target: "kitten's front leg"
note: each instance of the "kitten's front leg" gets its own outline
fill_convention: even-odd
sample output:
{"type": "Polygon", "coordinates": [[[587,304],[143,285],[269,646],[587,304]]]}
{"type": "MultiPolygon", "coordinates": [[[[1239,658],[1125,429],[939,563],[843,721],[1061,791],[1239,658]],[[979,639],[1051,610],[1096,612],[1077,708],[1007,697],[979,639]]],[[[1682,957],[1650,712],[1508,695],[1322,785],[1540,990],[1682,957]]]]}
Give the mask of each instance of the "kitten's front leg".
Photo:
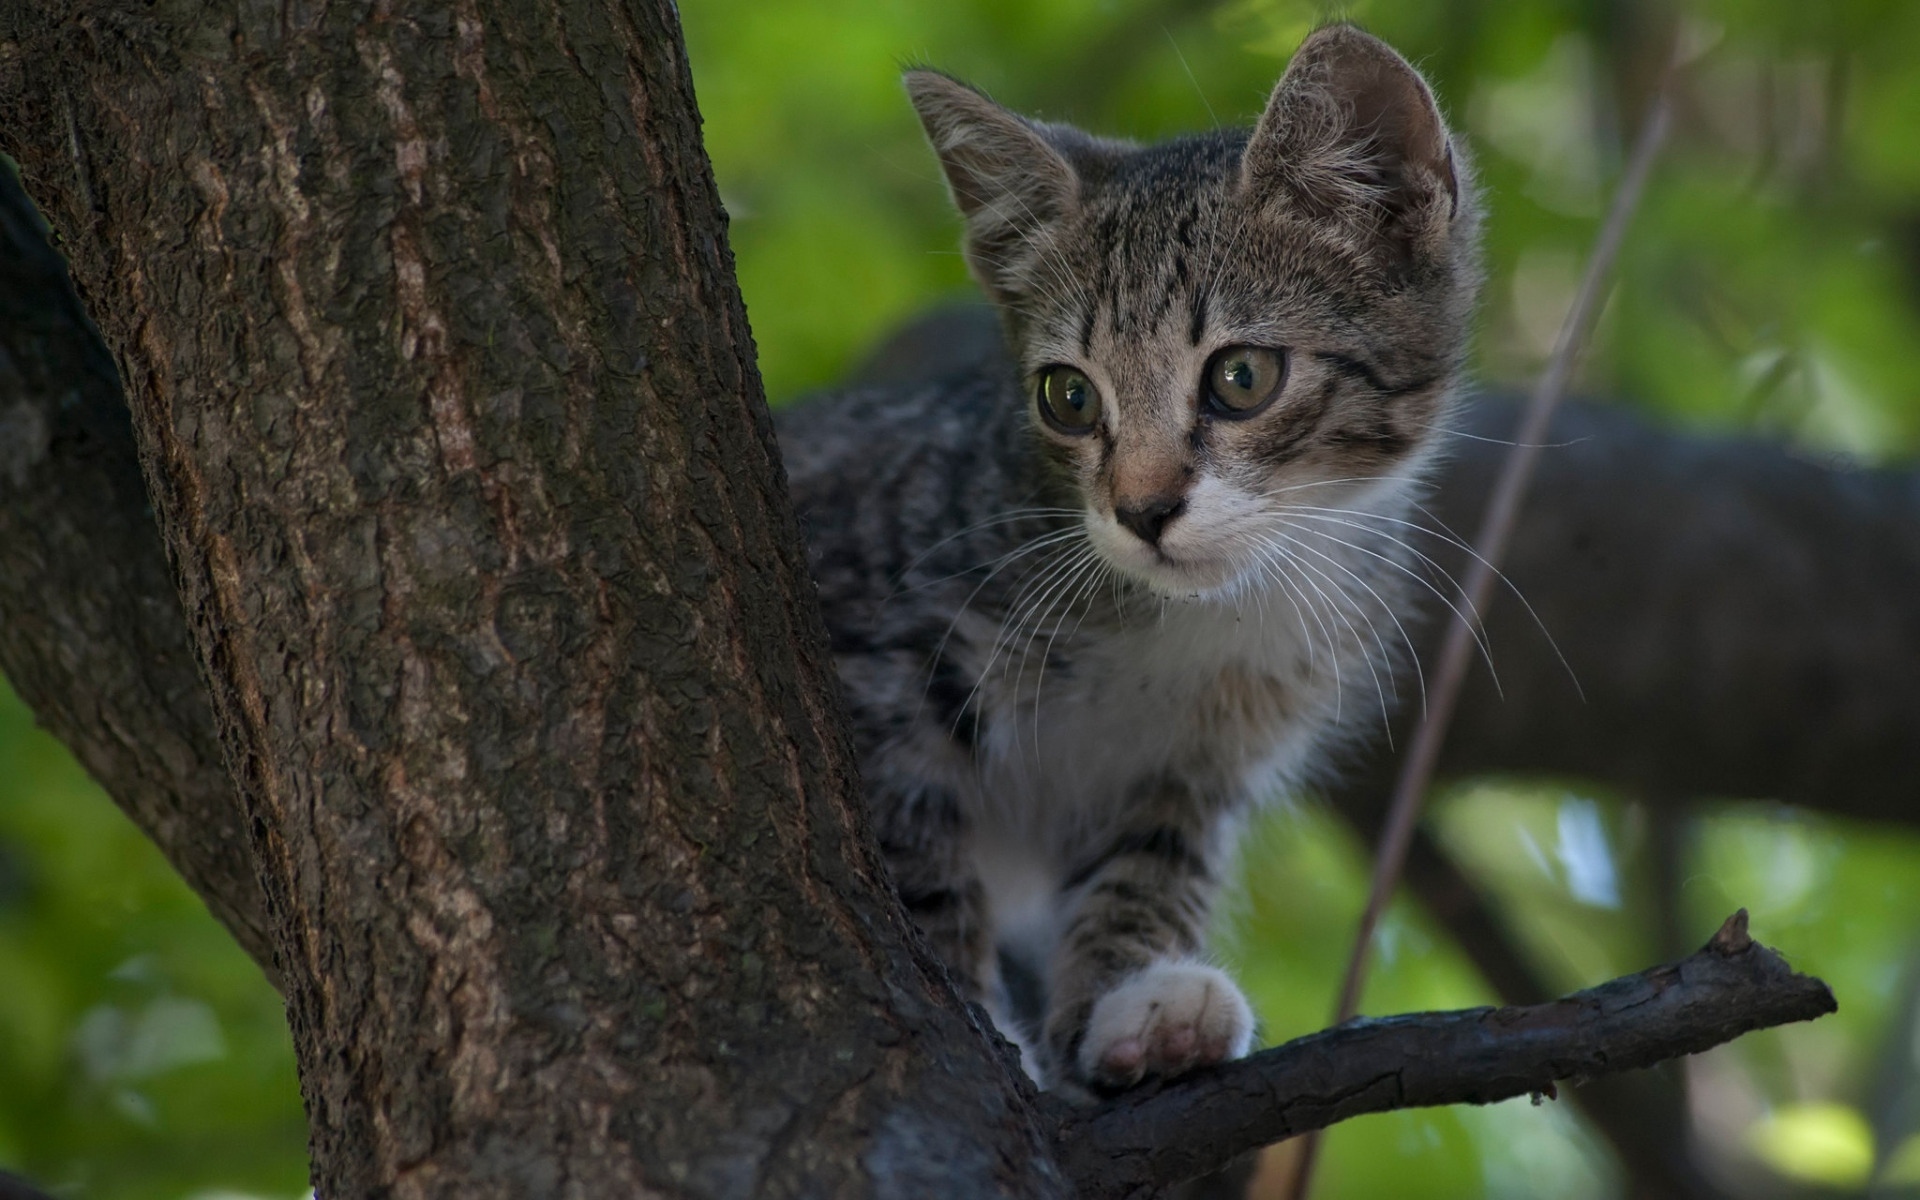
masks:
{"type": "Polygon", "coordinates": [[[870,798],[878,840],[903,907],[945,963],[959,991],[968,1000],[983,1004],[989,999],[996,973],[985,894],[970,853],[971,832],[954,792],[934,784],[877,788],[870,798]]]}
{"type": "Polygon", "coordinates": [[[1018,1052],[1023,1070],[1038,1083],[1041,1078],[1035,1055],[1005,1008],[988,902],[971,850],[971,831],[955,794],[934,784],[882,790],[870,797],[881,849],[903,907],[942,959],[962,997],[987,1009],[996,1027],[1018,1052]]]}
{"type": "Polygon", "coordinates": [[[1129,1087],[1150,1075],[1166,1077],[1245,1055],[1251,1044],[1253,1027],[1252,1011],[1230,976],[1198,959],[1222,855],[1197,799],[1182,789],[1167,787],[1139,811],[1119,835],[1079,866],[1066,883],[1080,898],[1055,956],[1046,1037],[1056,1083],[1099,1091],[1129,1087]]]}

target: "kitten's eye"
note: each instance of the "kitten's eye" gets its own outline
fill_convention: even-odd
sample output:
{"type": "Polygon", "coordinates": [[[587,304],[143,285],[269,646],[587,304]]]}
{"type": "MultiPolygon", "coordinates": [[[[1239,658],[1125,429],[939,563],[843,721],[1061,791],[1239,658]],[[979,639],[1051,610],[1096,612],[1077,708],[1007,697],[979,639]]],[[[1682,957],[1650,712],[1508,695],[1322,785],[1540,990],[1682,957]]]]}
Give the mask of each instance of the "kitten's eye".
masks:
{"type": "Polygon", "coordinates": [[[1083,373],[1067,366],[1053,366],[1041,371],[1039,387],[1039,407],[1048,424],[1060,432],[1073,435],[1086,434],[1094,428],[1100,414],[1100,396],[1093,384],[1083,373]]]}
{"type": "Polygon", "coordinates": [[[1244,418],[1259,412],[1274,400],[1283,389],[1287,376],[1288,360],[1283,350],[1251,346],[1232,346],[1217,352],[1208,362],[1205,375],[1206,400],[1216,414],[1232,418],[1244,418]]]}

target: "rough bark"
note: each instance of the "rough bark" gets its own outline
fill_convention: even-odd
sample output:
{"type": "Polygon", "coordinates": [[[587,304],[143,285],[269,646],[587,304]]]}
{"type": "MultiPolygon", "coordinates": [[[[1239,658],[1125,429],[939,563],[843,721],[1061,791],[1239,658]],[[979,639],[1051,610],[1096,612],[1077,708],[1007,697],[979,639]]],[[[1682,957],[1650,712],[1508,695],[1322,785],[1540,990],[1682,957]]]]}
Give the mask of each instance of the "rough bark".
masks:
{"type": "Polygon", "coordinates": [[[1744,909],[1727,921],[1702,950],[1683,960],[1539,1005],[1358,1019],[1163,1088],[1130,1095],[1083,1120],[1066,1122],[1059,1136],[1063,1163],[1089,1198],[1146,1196],[1167,1183],[1201,1173],[1244,1151],[1366,1113],[1424,1106],[1494,1102],[1522,1095],[1553,1096],[1559,1081],[1580,1082],[1706,1049],[1757,1028],[1816,1018],[1836,1010],[1825,983],[1793,972],[1778,954],[1749,938],[1744,909]]]}
{"type": "Polygon", "coordinates": [[[1061,1193],[1019,1086],[892,903],[869,839],[756,371],[673,12],[664,1],[487,5],[90,3],[0,14],[0,125],[64,247],[125,380],[140,457],[260,873],[301,1071],[318,1191],[330,1196],[913,1194],[936,1163],[945,1195],[1061,1193]]]}

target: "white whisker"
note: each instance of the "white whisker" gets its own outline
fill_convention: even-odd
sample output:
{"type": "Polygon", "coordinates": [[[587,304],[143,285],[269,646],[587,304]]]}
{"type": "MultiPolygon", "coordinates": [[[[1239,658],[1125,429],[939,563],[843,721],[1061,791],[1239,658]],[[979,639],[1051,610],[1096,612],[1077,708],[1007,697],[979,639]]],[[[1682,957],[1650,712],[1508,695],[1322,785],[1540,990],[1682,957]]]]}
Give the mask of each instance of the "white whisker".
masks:
{"type": "MultiPolygon", "coordinates": [[[[1344,625],[1362,651],[1381,706],[1383,721],[1388,718],[1388,702],[1377,670],[1370,655],[1364,654],[1365,641],[1346,610],[1323,591],[1309,577],[1306,581],[1327,602],[1330,613],[1344,625]]],[[[1370,619],[1347,592],[1330,576],[1276,543],[1269,542],[1268,546],[1296,567],[1323,581],[1339,595],[1367,625],[1376,643],[1380,645],[1384,655],[1384,643],[1370,619]]],[[[1336,719],[1339,712],[1336,702],[1336,719]]]]}
{"type": "MultiPolygon", "coordinates": [[[[1061,625],[1065,624],[1065,614],[1070,614],[1084,580],[1098,577],[1097,572],[1105,567],[1098,554],[1089,552],[1084,565],[1075,571],[1063,594],[1067,597],[1065,613],[1053,626],[1041,655],[1034,688],[1033,707],[1033,734],[1036,751],[1040,748],[1040,711],[1045,675],[1061,625]]],[[[1024,676],[1027,653],[1032,649],[1031,639],[1023,652],[1019,675],[1024,676]]],[[[1033,640],[1039,638],[1037,628],[1033,640]]],[[[1075,633],[1080,628],[1076,622],[1075,633]]]]}
{"type": "MultiPolygon", "coordinates": [[[[1313,554],[1354,581],[1372,597],[1395,627],[1408,649],[1416,670],[1423,707],[1425,703],[1425,680],[1415,647],[1391,607],[1368,582],[1337,557],[1274,529],[1273,534],[1303,552],[1313,554]]],[[[1380,653],[1380,659],[1387,672],[1388,689],[1398,696],[1398,686],[1393,664],[1393,656],[1379,630],[1363,605],[1334,580],[1328,579],[1347,599],[1366,627],[1380,653]]],[[[1382,696],[1382,724],[1387,736],[1389,748],[1393,748],[1391,717],[1386,700],[1382,696]]],[[[1377,671],[1374,676],[1377,690],[1380,683],[1377,671]]]]}
{"type": "MultiPolygon", "coordinates": [[[[920,697],[922,706],[933,682],[932,672],[943,657],[958,624],[980,592],[1001,572],[1021,558],[1038,551],[1045,552],[1040,562],[1044,564],[1084,532],[1078,525],[1037,537],[992,561],[994,565],[957,607],[928,661],[929,677],[920,697]]],[[[970,703],[979,686],[978,680],[968,698],[970,703]]],[[[964,713],[966,707],[963,703],[960,712],[964,713]]]]}
{"type": "MultiPolygon", "coordinates": [[[[1320,530],[1312,530],[1296,525],[1295,529],[1302,533],[1311,533],[1328,541],[1376,559],[1414,580],[1440,600],[1468,629],[1485,662],[1497,694],[1504,695],[1478,613],[1470,619],[1448,594],[1422,575],[1391,556],[1374,549],[1320,530]]],[[[1379,531],[1367,530],[1417,554],[1421,553],[1416,549],[1394,540],[1379,531]]],[[[1451,583],[1453,578],[1435,563],[1421,556],[1451,583]]]]}
{"type": "Polygon", "coordinates": [[[916,567],[941,548],[967,535],[997,526],[1022,520],[1050,517],[1078,518],[1083,514],[1081,509],[1055,507],[1032,507],[1015,509],[997,514],[962,528],[932,543],[915,556],[895,575],[896,586],[916,567]]]}
{"type": "MultiPolygon", "coordinates": [[[[1575,673],[1548,627],[1515,582],[1498,567],[1484,559],[1477,549],[1456,534],[1434,515],[1423,507],[1416,505],[1439,529],[1402,518],[1360,510],[1288,505],[1281,510],[1310,519],[1329,521],[1382,537],[1408,551],[1461,592],[1460,584],[1439,562],[1404,538],[1350,520],[1342,521],[1335,518],[1344,517],[1385,522],[1427,535],[1458,549],[1487,568],[1522,607],[1548,644],[1583,700],[1584,692],[1575,673]]],[[[1475,614],[1483,626],[1484,614],[1475,614]]]]}
{"type": "MultiPolygon", "coordinates": [[[[1298,594],[1326,640],[1329,660],[1335,681],[1335,721],[1339,720],[1343,710],[1344,685],[1340,665],[1339,644],[1331,629],[1308,598],[1304,590],[1298,594]]],[[[1278,569],[1283,565],[1299,565],[1292,555],[1279,545],[1243,534],[1237,534],[1245,539],[1259,558],[1266,560],[1275,571],[1276,581],[1288,578],[1286,572],[1278,569]]],[[[1332,608],[1332,600],[1310,578],[1299,577],[1294,582],[1304,584],[1332,608]]]]}
{"type": "MultiPolygon", "coordinates": [[[[1085,555],[1093,552],[1090,545],[1083,543],[1060,552],[1062,557],[1049,559],[1047,564],[1026,581],[1008,602],[1007,609],[1013,615],[1004,619],[996,634],[985,663],[980,670],[975,684],[961,710],[971,704],[991,674],[1004,648],[1010,654],[1014,641],[1019,638],[1029,616],[1035,611],[1040,599],[1052,586],[1054,581],[1073,570],[1085,555]]],[[[1017,697],[1018,679],[1015,675],[1012,682],[1017,697]]]]}

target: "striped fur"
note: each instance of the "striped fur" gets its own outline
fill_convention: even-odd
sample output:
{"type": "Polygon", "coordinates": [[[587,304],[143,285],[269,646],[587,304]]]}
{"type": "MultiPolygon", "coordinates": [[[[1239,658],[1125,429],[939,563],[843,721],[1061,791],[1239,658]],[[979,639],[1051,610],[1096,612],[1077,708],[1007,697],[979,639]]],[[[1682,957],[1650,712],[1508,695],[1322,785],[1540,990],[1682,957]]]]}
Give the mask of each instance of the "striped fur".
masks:
{"type": "Polygon", "coordinates": [[[782,414],[781,439],[855,729],[875,825],[905,905],[971,997],[987,1005],[1048,1085],[1084,1095],[1244,1053],[1252,1020],[1233,982],[1203,961],[1202,936],[1238,823],[1250,804],[1299,782],[1340,736],[1383,719],[1412,575],[1396,536],[1448,414],[1477,280],[1473,191],[1425,82],[1385,44],[1347,26],[1330,26],[1302,45],[1255,131],[1221,131],[1142,148],[1020,118],[949,78],[917,70],[906,81],[966,221],[970,267],[1003,314],[1010,364],[963,377],[820,398],[782,414]],[[1286,384],[1271,406],[1244,420],[1206,403],[1201,382],[1211,355],[1237,344],[1285,351],[1286,384]],[[1059,433],[1038,415],[1039,378],[1056,364],[1083,373],[1101,395],[1101,416],[1089,433],[1059,433]],[[1170,515],[1152,543],[1119,513],[1151,500],[1170,515]],[[1014,1011],[1026,991],[1041,994],[1030,1020],[1014,1011]]]}

